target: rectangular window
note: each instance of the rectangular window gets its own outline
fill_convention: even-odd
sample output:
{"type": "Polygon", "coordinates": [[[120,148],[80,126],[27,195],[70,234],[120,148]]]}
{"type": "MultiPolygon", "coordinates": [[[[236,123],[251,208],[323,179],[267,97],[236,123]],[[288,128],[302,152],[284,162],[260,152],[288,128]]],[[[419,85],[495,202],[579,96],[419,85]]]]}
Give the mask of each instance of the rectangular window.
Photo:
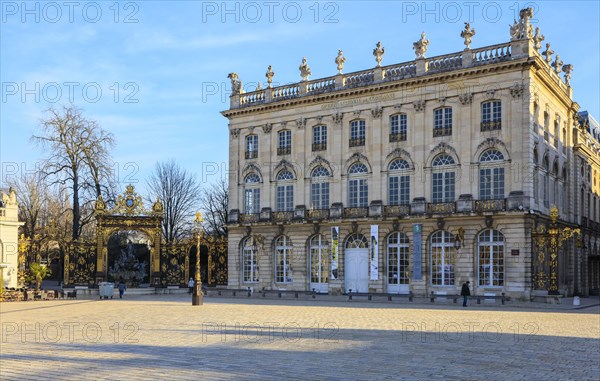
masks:
{"type": "Polygon", "coordinates": [[[390,117],[390,132],[389,141],[392,142],[407,141],[407,114],[397,114],[390,117]]]}
{"type": "Polygon", "coordinates": [[[365,120],[355,120],[351,122],[350,138],[349,147],[361,146],[365,146],[365,120]]]}
{"type": "Polygon", "coordinates": [[[432,174],[432,202],[434,203],[453,202],[455,199],[455,172],[439,172],[432,174]]]}
{"type": "Polygon", "coordinates": [[[243,265],[243,282],[259,282],[258,273],[258,267],[257,258],[252,249],[253,248],[244,247],[243,252],[243,258],[244,256],[243,265]]]}
{"type": "Polygon", "coordinates": [[[504,168],[484,168],[480,170],[480,199],[483,200],[504,199],[504,168]]]}
{"type": "Polygon", "coordinates": [[[410,194],[410,180],[408,175],[403,176],[394,176],[389,178],[389,205],[405,205],[409,204],[410,194]]]}
{"type": "Polygon", "coordinates": [[[248,159],[253,159],[258,157],[258,136],[256,135],[250,135],[246,137],[246,147],[245,158],[248,159]]]}
{"type": "Polygon", "coordinates": [[[291,131],[289,130],[279,131],[279,139],[277,153],[279,155],[291,154],[291,131]]]}
{"type": "Polygon", "coordinates": [[[260,189],[245,189],[245,214],[252,214],[259,213],[260,209],[260,189]]]}
{"type": "Polygon", "coordinates": [[[434,110],[434,124],[433,137],[448,136],[452,135],[452,107],[445,107],[434,110]]]}
{"type": "Polygon", "coordinates": [[[281,185],[277,187],[277,211],[293,211],[293,185],[281,185]]]}
{"type": "Polygon", "coordinates": [[[321,151],[327,149],[327,126],[323,125],[313,127],[312,152],[313,151],[321,151]]]}
{"type": "Polygon", "coordinates": [[[325,182],[321,183],[315,183],[311,184],[311,197],[312,209],[325,209],[329,208],[329,183],[325,182]]]}
{"type": "Polygon", "coordinates": [[[355,179],[349,181],[349,207],[368,207],[368,187],[366,179],[355,179]]]}
{"type": "Polygon", "coordinates": [[[481,109],[482,113],[481,118],[481,131],[501,130],[501,101],[488,101],[482,103],[482,107],[481,109]]]}

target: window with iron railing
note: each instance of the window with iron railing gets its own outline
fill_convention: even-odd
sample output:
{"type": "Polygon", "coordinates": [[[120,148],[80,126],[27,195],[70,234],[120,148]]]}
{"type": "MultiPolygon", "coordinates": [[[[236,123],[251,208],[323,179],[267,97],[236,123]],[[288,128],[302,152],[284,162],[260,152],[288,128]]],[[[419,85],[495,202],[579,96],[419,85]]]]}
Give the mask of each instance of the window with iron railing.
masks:
{"type": "Polygon", "coordinates": [[[444,136],[448,136],[452,135],[452,108],[450,107],[437,108],[439,109],[434,110],[434,123],[433,136],[436,137],[444,136]]]}
{"type": "Polygon", "coordinates": [[[365,132],[366,126],[364,120],[355,120],[350,122],[350,138],[349,145],[350,147],[363,146],[365,145],[365,132]]]}
{"type": "Polygon", "coordinates": [[[396,114],[391,116],[390,117],[390,130],[389,141],[392,142],[407,141],[407,118],[406,114],[396,114]]]}
{"type": "Polygon", "coordinates": [[[283,155],[290,154],[291,152],[291,131],[289,130],[283,130],[278,133],[279,138],[277,152],[278,155],[283,155]]]}
{"type": "Polygon", "coordinates": [[[327,149],[327,126],[323,125],[320,125],[313,127],[312,144],[312,151],[322,151],[327,149]]]}
{"type": "Polygon", "coordinates": [[[481,131],[486,131],[501,130],[501,102],[497,100],[487,101],[481,104],[481,131]]]}

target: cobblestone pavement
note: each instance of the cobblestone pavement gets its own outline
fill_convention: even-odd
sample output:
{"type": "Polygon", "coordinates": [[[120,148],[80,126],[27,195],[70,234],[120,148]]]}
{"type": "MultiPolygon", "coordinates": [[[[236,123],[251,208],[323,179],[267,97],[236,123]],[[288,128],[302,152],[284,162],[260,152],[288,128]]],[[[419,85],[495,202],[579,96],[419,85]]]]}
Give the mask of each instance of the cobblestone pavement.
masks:
{"type": "Polygon", "coordinates": [[[472,305],[467,308],[452,304],[395,304],[359,302],[238,299],[207,297],[203,306],[192,306],[188,295],[153,295],[111,300],[42,301],[1,304],[0,380],[90,380],[145,380],[149,379],[230,380],[561,380],[600,380],[600,307],[592,306],[582,309],[526,309],[472,305]]]}

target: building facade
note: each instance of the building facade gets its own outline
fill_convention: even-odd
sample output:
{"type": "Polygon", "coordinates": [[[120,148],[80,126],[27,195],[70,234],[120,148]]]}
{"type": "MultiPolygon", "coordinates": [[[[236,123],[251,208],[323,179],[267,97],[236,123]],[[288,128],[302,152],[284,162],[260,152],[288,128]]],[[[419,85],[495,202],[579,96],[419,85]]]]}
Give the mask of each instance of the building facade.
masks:
{"type": "Polygon", "coordinates": [[[11,188],[7,193],[1,193],[0,198],[0,280],[5,288],[16,288],[18,284],[18,228],[24,224],[18,221],[18,205],[15,191],[11,188]]]}
{"type": "MultiPolygon", "coordinates": [[[[343,51],[335,59],[338,75],[312,81],[306,58],[300,66],[301,82],[272,88],[273,70],[267,69],[267,88],[245,93],[237,74],[231,72],[232,92],[230,109],[222,113],[229,119],[229,155],[228,286],[234,288],[302,290],[333,293],[355,292],[431,294],[459,294],[461,283],[470,280],[476,294],[523,296],[552,293],[585,293],[598,276],[587,263],[588,254],[577,243],[577,229],[582,222],[574,189],[581,180],[574,165],[575,146],[586,132],[579,121],[579,105],[572,100],[571,65],[565,65],[549,46],[540,53],[543,36],[531,26],[532,9],[525,9],[510,30],[510,42],[475,49],[470,47],[474,32],[467,23],[461,34],[466,50],[432,58],[425,57],[429,42],[424,34],[413,44],[416,60],[382,67],[384,50],[379,42],[374,50],[375,68],[343,75],[343,51]],[[551,216],[552,207],[558,208],[558,216],[551,216]]],[[[585,217],[593,230],[598,228],[598,184],[589,182],[585,198],[596,209],[585,217]]],[[[598,149],[579,149],[590,173],[598,173],[598,149]]]]}

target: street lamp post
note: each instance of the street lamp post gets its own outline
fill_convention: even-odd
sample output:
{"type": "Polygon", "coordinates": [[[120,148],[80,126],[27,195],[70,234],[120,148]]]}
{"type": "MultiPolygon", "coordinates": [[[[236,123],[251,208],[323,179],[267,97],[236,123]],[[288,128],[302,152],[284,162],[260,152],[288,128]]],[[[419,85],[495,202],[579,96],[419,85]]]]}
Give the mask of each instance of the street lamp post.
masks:
{"type": "Polygon", "coordinates": [[[202,285],[200,269],[200,244],[201,228],[202,216],[201,212],[197,212],[195,221],[197,226],[197,239],[196,250],[197,248],[196,256],[195,279],[195,283],[193,291],[192,300],[192,305],[203,305],[203,300],[202,285]]]}

